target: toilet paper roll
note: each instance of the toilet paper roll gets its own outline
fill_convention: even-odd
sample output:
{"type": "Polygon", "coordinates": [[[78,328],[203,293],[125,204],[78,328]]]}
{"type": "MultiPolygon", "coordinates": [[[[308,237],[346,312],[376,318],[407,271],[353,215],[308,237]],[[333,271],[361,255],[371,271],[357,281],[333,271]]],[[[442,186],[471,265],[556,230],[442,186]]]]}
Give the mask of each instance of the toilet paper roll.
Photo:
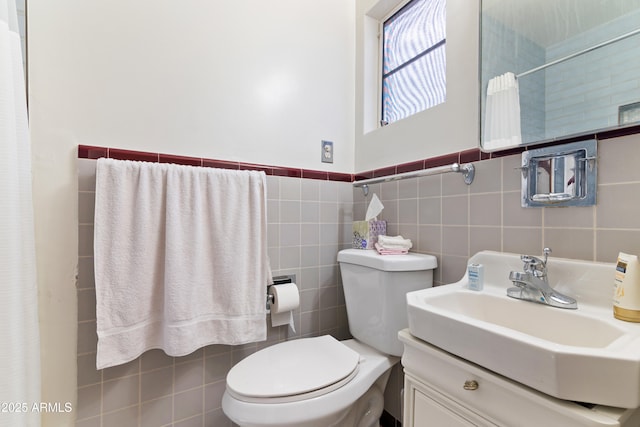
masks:
{"type": "Polygon", "coordinates": [[[271,303],[271,318],[272,326],[279,326],[287,324],[295,334],[295,328],[293,316],[293,310],[299,307],[299,293],[297,285],[294,283],[285,283],[287,284],[274,285],[269,288],[269,294],[273,296],[273,300],[271,303]]]}

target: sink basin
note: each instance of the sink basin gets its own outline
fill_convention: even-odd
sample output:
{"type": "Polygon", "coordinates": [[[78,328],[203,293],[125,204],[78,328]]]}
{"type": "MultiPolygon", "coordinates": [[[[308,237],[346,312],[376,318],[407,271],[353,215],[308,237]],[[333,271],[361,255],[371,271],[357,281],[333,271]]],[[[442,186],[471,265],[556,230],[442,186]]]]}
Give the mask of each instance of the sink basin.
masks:
{"type": "Polygon", "coordinates": [[[450,292],[428,298],[427,303],[433,306],[431,310],[453,314],[456,318],[467,317],[479,323],[498,326],[510,329],[506,333],[513,331],[553,343],[569,346],[593,348],[603,348],[609,345],[624,335],[624,329],[597,318],[580,314],[575,314],[566,310],[547,310],[538,304],[517,304],[511,299],[507,299],[501,296],[467,291],[452,293],[450,292]]]}
{"type": "Polygon", "coordinates": [[[468,262],[483,264],[485,269],[484,290],[478,291],[467,290],[467,275],[454,284],[407,293],[409,328],[412,335],[453,354],[547,394],[562,399],[627,408],[640,407],[640,324],[625,322],[613,317],[611,298],[615,265],[610,264],[550,258],[548,264],[549,284],[560,292],[578,299],[578,310],[567,310],[507,297],[505,290],[513,285],[508,279],[510,271],[522,271],[519,255],[484,251],[473,256],[468,262]]]}

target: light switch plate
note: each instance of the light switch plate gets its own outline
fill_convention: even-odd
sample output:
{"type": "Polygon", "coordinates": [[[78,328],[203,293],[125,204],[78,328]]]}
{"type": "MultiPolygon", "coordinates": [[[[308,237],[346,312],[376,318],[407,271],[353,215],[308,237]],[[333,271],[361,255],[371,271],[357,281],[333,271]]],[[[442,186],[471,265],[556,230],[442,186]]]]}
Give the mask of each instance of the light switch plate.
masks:
{"type": "Polygon", "coordinates": [[[322,140],[321,143],[321,161],[325,163],[333,163],[333,142],[329,141],[322,140]]]}

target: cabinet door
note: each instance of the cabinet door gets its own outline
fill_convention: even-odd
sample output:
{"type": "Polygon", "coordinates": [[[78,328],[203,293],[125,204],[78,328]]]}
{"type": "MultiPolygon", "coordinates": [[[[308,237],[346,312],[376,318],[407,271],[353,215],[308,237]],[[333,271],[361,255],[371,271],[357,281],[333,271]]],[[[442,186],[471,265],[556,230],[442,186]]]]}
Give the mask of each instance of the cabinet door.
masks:
{"type": "Polygon", "coordinates": [[[405,421],[409,427],[496,427],[496,425],[483,417],[457,402],[443,395],[425,384],[417,381],[408,375],[405,375],[405,421]]]}
{"type": "Polygon", "coordinates": [[[440,427],[444,426],[451,427],[471,427],[475,425],[453,411],[437,402],[416,389],[414,396],[413,427],[440,427]]]}

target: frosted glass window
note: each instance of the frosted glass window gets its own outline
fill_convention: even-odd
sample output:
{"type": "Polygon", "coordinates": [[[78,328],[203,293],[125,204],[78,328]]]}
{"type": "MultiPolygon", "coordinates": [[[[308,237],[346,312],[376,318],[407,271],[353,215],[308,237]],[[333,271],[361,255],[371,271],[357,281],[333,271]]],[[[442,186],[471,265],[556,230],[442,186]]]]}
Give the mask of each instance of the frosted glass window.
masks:
{"type": "Polygon", "coordinates": [[[446,98],[446,0],[413,0],[383,23],[383,66],[382,89],[382,124],[391,123],[444,102],[446,98]]]}

